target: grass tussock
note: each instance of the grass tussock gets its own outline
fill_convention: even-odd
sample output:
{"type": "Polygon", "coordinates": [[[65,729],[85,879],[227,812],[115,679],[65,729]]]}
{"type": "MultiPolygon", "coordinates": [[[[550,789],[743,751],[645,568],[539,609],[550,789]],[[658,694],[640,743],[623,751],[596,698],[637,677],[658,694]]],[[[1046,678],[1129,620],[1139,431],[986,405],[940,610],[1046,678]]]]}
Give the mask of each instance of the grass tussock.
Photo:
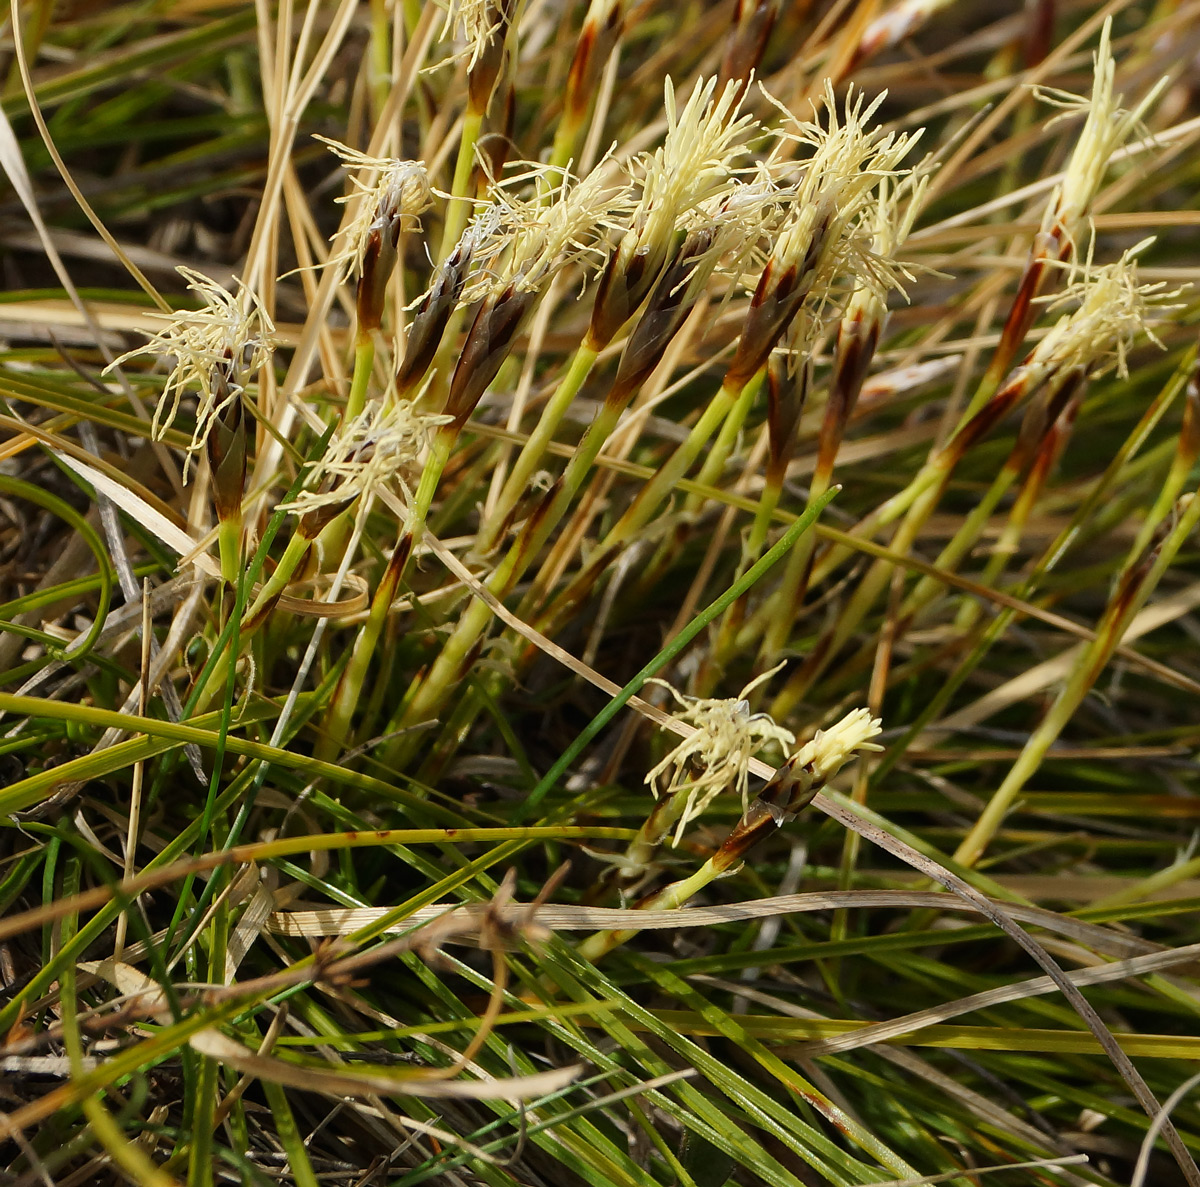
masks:
{"type": "Polygon", "coordinates": [[[889,1184],[1200,1185],[1197,782],[1200,426],[1197,0],[818,3],[795,0],[355,0],[13,4],[3,50],[0,348],[0,1053],[5,1071],[0,1176],[10,1184],[446,1184],[724,1187],[889,1184]]]}

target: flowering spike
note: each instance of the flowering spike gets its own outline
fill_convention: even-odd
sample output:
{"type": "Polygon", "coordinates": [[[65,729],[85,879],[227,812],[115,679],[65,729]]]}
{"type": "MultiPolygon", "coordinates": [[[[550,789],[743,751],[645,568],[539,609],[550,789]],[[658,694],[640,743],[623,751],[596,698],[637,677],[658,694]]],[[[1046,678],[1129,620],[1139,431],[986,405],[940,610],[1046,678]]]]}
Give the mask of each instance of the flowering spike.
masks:
{"type": "Polygon", "coordinates": [[[871,210],[876,185],[891,177],[916,142],[917,134],[896,135],[868,126],[884,95],[864,107],[863,94],[848,96],[841,116],[831,87],[827,82],[823,104],[828,128],[818,122],[800,123],[781,107],[796,130],[785,135],[813,150],[796,185],[787,222],[779,233],[755,290],[734,358],[725,378],[727,386],[738,391],[758,372],[805,301],[821,304],[841,274],[853,275],[859,284],[882,297],[890,288],[899,288],[907,270],[875,251],[860,225],[871,210]]]}
{"type": "Polygon", "coordinates": [[[607,265],[595,301],[587,343],[589,349],[597,351],[605,347],[651,291],[674,246],[679,221],[711,200],[717,201],[728,192],[738,159],[745,153],[744,142],[757,125],[752,117],[740,114],[741,84],[733,80],[716,95],[717,78],[698,84],[681,111],[677,106],[672,81],[668,76],[663,92],[668,127],[662,146],[638,159],[642,176],[641,193],[629,217],[627,228],[607,265]]]}
{"type": "Polygon", "coordinates": [[[449,416],[419,412],[410,400],[370,402],[361,414],[340,427],[332,437],[323,457],[312,467],[310,489],[300,492],[294,500],[280,505],[280,509],[293,511],[313,523],[327,520],[330,512],[335,514],[360,496],[370,496],[384,503],[405,526],[411,521],[412,494],[407,479],[417,466],[432,429],[449,421],[449,416]]]}
{"type": "Polygon", "coordinates": [[[321,141],[350,168],[374,171],[374,180],[369,184],[352,175],[355,193],[336,199],[343,203],[359,198],[356,216],[337,234],[338,246],[328,263],[358,278],[357,309],[360,332],[378,329],[382,319],[386,285],[395,266],[400,232],[420,227],[419,217],[430,205],[433,193],[423,162],[417,161],[371,157],[337,141],[318,135],[316,139],[321,141]]]}
{"type": "Polygon", "coordinates": [[[1046,210],[1041,230],[1060,236],[1070,243],[1077,241],[1086,225],[1092,202],[1098,191],[1113,155],[1139,126],[1143,117],[1157,100],[1168,80],[1164,78],[1131,111],[1120,107],[1122,96],[1114,94],[1115,64],[1111,49],[1112,20],[1110,16],[1104,23],[1099,46],[1094,58],[1094,80],[1090,98],[1083,98],[1061,90],[1039,87],[1034,91],[1042,100],[1064,110],[1061,119],[1080,112],[1086,113],[1084,124],[1077,138],[1062,180],[1046,210]]]}
{"type": "MultiPolygon", "coordinates": [[[[194,387],[199,401],[195,430],[187,451],[188,457],[202,449],[217,420],[232,401],[243,398],[245,382],[270,359],[275,326],[252,291],[242,285],[236,297],[203,273],[181,266],[176,269],[188,282],[188,289],[199,294],[205,303],[199,310],[183,310],[170,315],[149,315],[165,319],[166,325],[141,346],[123,354],[107,367],[104,373],[142,354],[174,359],[152,422],[152,435],[159,440],[174,421],[183,395],[194,387]]],[[[184,480],[189,466],[185,461],[184,480]]]]}
{"type": "Polygon", "coordinates": [[[1063,315],[1034,349],[1022,369],[1040,376],[1043,372],[1079,370],[1095,375],[1115,367],[1120,376],[1127,376],[1127,354],[1135,339],[1143,333],[1158,346],[1163,346],[1154,332],[1155,317],[1181,307],[1169,304],[1182,290],[1166,290],[1165,282],[1139,284],[1136,256],[1154,242],[1151,236],[1126,251],[1116,263],[1095,267],[1090,260],[1072,269],[1072,278],[1062,293],[1048,305],[1052,310],[1068,304],[1076,306],[1073,312],[1063,315]]]}
{"type": "Polygon", "coordinates": [[[777,667],[752,680],[734,699],[698,698],[681,694],[663,680],[653,680],[669,690],[683,708],[678,717],[696,729],[647,774],[645,780],[659,796],[686,794],[686,805],[679,817],[675,836],[676,844],[689,821],[698,816],[717,795],[729,788],[736,789],[746,807],[748,799],[749,763],[758,751],[771,742],[777,743],[785,752],[794,742],[794,735],[764,713],[751,714],[747,695],[778,671],[777,667]],[[694,776],[689,772],[700,767],[694,776]]]}

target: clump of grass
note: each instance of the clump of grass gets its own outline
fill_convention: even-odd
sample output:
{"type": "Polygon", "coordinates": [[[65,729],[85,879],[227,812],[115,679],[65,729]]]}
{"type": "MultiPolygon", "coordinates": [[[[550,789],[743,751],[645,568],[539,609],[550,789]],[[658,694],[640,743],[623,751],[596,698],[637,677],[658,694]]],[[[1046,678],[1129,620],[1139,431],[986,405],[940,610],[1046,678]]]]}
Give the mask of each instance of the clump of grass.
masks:
{"type": "Polygon", "coordinates": [[[14,7],[1,159],[10,189],[0,387],[0,714],[2,1026],[8,1095],[0,1160],[12,1183],[679,1184],[1200,1184],[1195,959],[1198,667],[1194,660],[1200,379],[1196,356],[1195,0],[996,12],[984,5],[737,2],[316,0],[308,6],[14,7]]]}

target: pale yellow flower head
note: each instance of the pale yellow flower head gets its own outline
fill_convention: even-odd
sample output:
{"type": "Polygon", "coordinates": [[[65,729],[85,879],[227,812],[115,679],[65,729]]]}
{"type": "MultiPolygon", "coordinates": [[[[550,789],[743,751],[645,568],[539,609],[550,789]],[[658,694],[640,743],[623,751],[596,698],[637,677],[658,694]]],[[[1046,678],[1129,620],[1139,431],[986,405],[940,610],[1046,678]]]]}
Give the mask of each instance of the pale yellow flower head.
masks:
{"type": "Polygon", "coordinates": [[[881,751],[885,748],[871,740],[881,733],[881,720],[872,716],[866,708],[860,708],[852,711],[836,724],[825,730],[818,730],[814,737],[798,750],[791,765],[811,772],[814,785],[822,786],[857,754],[862,752],[881,751]]]}
{"type": "Polygon", "coordinates": [[[452,419],[448,416],[419,411],[410,400],[374,400],[356,417],[336,430],[323,456],[310,472],[310,488],[300,492],[294,500],[279,507],[303,515],[324,507],[346,505],[364,495],[364,508],[370,499],[377,499],[391,510],[401,523],[407,524],[411,517],[412,494],[408,480],[413,470],[418,466],[432,430],[452,419]]]}
{"type": "Polygon", "coordinates": [[[316,135],[350,170],[371,171],[372,181],[363,181],[352,172],[351,180],[356,192],[337,199],[341,204],[358,199],[357,212],[349,224],[337,234],[337,250],[329,261],[332,266],[344,266],[351,275],[361,274],[364,253],[373,232],[380,231],[395,237],[395,231],[420,228],[419,216],[432,204],[433,191],[423,161],[371,157],[332,139],[316,135]]]}
{"type": "Polygon", "coordinates": [[[700,814],[715,797],[727,790],[735,790],[748,805],[749,761],[768,744],[776,743],[784,753],[796,740],[791,732],[775,723],[767,713],[751,713],[747,696],[756,687],[779,671],[777,667],[753,680],[734,698],[697,698],[681,694],[664,681],[653,681],[668,689],[682,708],[678,715],[680,720],[694,727],[694,732],[686,738],[647,774],[645,781],[658,796],[685,793],[687,801],[676,828],[675,839],[677,843],[688,823],[700,814]]]}
{"type": "Polygon", "coordinates": [[[144,344],[115,359],[104,373],[137,356],[149,355],[173,361],[152,421],[152,436],[159,440],[174,421],[183,396],[191,390],[198,398],[196,424],[185,463],[184,477],[186,481],[191,455],[201,450],[217,416],[232,400],[242,398],[245,383],[270,359],[273,348],[274,324],[254,293],[242,285],[236,297],[211,278],[182,265],[176,269],[188,282],[188,289],[200,295],[204,303],[200,309],[180,311],[170,315],[150,314],[166,324],[144,344]]]}
{"type": "Polygon", "coordinates": [[[540,290],[559,269],[572,261],[598,268],[605,258],[604,240],[612,228],[622,226],[627,210],[628,185],[614,180],[609,170],[599,167],[577,182],[568,172],[530,164],[523,172],[491,188],[489,203],[478,210],[467,230],[474,244],[475,278],[464,291],[463,303],[471,303],[490,293],[501,294],[510,287],[523,293],[540,290]],[[513,191],[533,180],[532,193],[519,195],[513,191]]]}
{"type": "Polygon", "coordinates": [[[1115,63],[1111,50],[1111,21],[1110,17],[1104,25],[1094,63],[1094,81],[1090,99],[1052,88],[1037,87],[1034,92],[1044,101],[1063,109],[1065,117],[1083,112],[1086,116],[1063,177],[1046,211],[1043,230],[1049,231],[1057,224],[1072,243],[1083,233],[1092,202],[1101,185],[1113,155],[1139,127],[1142,118],[1156,101],[1168,80],[1162,79],[1134,109],[1128,111],[1120,106],[1122,96],[1114,93],[1115,63]]]}
{"type": "Polygon", "coordinates": [[[661,147],[640,156],[635,165],[641,176],[641,191],[629,220],[629,228],[618,246],[618,266],[627,266],[635,253],[666,253],[679,219],[711,199],[717,199],[727,191],[746,150],[745,141],[759,126],[752,116],[739,114],[744,87],[732,80],[716,95],[717,77],[698,84],[681,110],[678,106],[671,77],[664,84],[664,106],[668,127],[661,147]]]}
{"type": "Polygon", "coordinates": [[[1111,265],[1094,266],[1090,259],[1072,269],[1071,279],[1061,294],[1048,305],[1052,309],[1073,305],[1073,312],[1064,313],[1034,349],[1023,368],[1038,377],[1054,372],[1078,370],[1096,375],[1115,367],[1120,375],[1127,375],[1127,352],[1141,334],[1161,346],[1153,331],[1157,320],[1179,306],[1169,304],[1182,290],[1167,290],[1164,282],[1140,284],[1136,256],[1154,242],[1151,236],[1130,249],[1111,265]]]}
{"type": "Polygon", "coordinates": [[[889,256],[910,229],[909,209],[915,217],[916,204],[898,205],[896,178],[907,173],[899,167],[919,139],[921,132],[898,134],[870,124],[886,92],[867,105],[863,93],[849,93],[841,112],[828,82],[813,121],[799,121],[777,103],[788,119],[783,135],[811,151],[803,161],[787,223],[779,234],[772,255],[778,274],[793,266],[812,273],[809,289],[818,301],[839,276],[848,276],[858,284],[882,294],[900,286],[907,272],[889,256]]]}

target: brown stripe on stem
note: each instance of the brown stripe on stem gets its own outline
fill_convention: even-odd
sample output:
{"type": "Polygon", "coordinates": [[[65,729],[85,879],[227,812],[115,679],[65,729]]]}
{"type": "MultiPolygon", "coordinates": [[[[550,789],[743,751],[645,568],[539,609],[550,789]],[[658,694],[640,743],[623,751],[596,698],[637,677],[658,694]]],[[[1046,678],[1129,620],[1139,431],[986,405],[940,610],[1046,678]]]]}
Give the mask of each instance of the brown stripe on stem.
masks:
{"type": "Polygon", "coordinates": [[[1073,254],[1073,246],[1061,223],[1056,218],[1049,230],[1039,231],[1035,237],[1019,286],[988,369],[988,374],[996,379],[1009,370],[1037,315],[1038,307],[1036,300],[1044,288],[1049,268],[1049,261],[1066,261],[1073,254]]]}
{"type": "Polygon", "coordinates": [[[461,430],[511,351],[537,299],[537,292],[517,290],[511,285],[498,295],[488,295],[479,309],[469,331],[453,375],[444,411],[455,419],[448,428],[454,433],[461,430]]]}
{"type": "Polygon", "coordinates": [[[380,583],[381,588],[391,588],[393,600],[413,549],[414,539],[412,531],[406,529],[399,538],[391,556],[380,583]]]}
{"type": "Polygon", "coordinates": [[[1045,59],[1052,45],[1056,7],[1055,0],[1025,0],[1025,28],[1023,34],[1024,66],[1028,69],[1035,67],[1045,59]]]}
{"type": "Polygon", "coordinates": [[[470,244],[460,240],[446,260],[435,269],[431,283],[410,324],[405,344],[405,354],[396,376],[396,388],[400,395],[408,395],[423,379],[436,354],[449,319],[461,295],[473,253],[470,244]]]}
{"type": "Polygon", "coordinates": [[[1056,464],[1066,446],[1082,403],[1083,393],[1081,386],[1075,386],[1069,400],[1050,429],[1043,438],[1030,468],[1029,477],[1040,489],[1056,464]]]}
{"type": "Polygon", "coordinates": [[[779,0],[737,0],[722,60],[717,90],[720,94],[729,82],[737,80],[745,86],[761,61],[779,13],[780,5],[779,0]]]}
{"type": "Polygon", "coordinates": [[[1039,454],[1046,436],[1052,432],[1061,415],[1083,383],[1084,375],[1079,369],[1073,369],[1042,390],[1030,404],[1023,417],[1014,446],[1007,464],[1011,468],[1018,471],[1025,470],[1039,454]]]}
{"type": "Polygon", "coordinates": [[[798,763],[799,755],[795,755],[780,766],[770,780],[750,805],[711,860],[712,865],[720,872],[732,869],[743,861],[754,846],[788,822],[812,800],[819,789],[810,765],[798,763]]]}
{"type": "Polygon", "coordinates": [[[579,125],[585,120],[591,99],[597,88],[602,69],[607,62],[622,31],[624,16],[622,3],[615,3],[601,22],[588,15],[581,31],[567,76],[563,119],[573,125],[579,125]]]}
{"type": "Polygon", "coordinates": [[[493,121],[490,117],[488,130],[479,139],[476,146],[478,160],[475,172],[476,193],[483,199],[492,185],[492,179],[499,178],[507,162],[514,153],[513,135],[515,126],[515,89],[511,79],[504,79],[496,90],[500,96],[500,115],[493,121]]]}
{"type": "Polygon", "coordinates": [[[856,310],[853,315],[844,319],[839,327],[835,360],[823,422],[818,441],[818,457],[814,468],[813,485],[820,490],[826,489],[830,484],[835,463],[850,416],[858,399],[877,348],[881,330],[880,319],[873,317],[865,319],[861,310],[856,310]]]}
{"type": "Polygon", "coordinates": [[[1183,459],[1194,461],[1200,452],[1200,360],[1193,367],[1192,374],[1185,388],[1185,399],[1179,437],[1178,454],[1183,459]]]}
{"type": "Polygon", "coordinates": [[[1028,393],[1030,387],[1028,374],[1020,368],[1001,389],[969,420],[961,427],[938,453],[938,461],[945,466],[954,467],[970,448],[986,435],[1011,412],[1028,393]]]}

